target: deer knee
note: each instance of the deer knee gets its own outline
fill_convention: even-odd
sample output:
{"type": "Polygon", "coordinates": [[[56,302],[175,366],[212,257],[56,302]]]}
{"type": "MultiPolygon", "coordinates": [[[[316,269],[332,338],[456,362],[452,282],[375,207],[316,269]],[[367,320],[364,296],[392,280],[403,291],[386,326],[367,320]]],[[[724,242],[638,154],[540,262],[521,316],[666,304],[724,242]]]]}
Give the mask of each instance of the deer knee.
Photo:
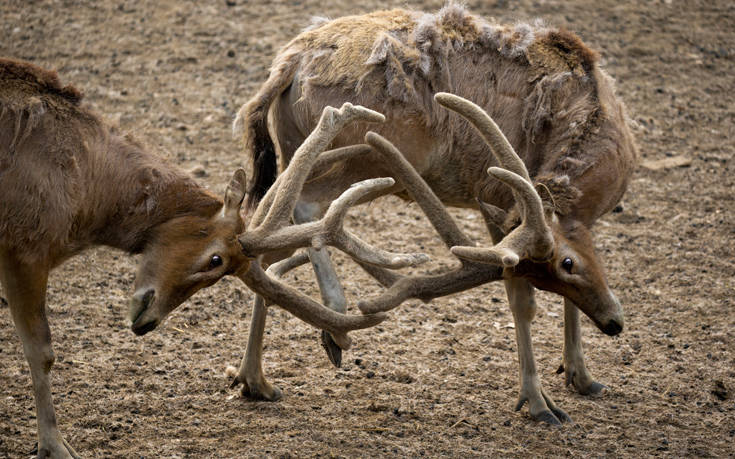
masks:
{"type": "Polygon", "coordinates": [[[530,321],[535,317],[537,309],[533,287],[525,281],[506,281],[506,292],[511,309],[515,317],[530,321]]]}
{"type": "Polygon", "coordinates": [[[537,309],[537,305],[533,297],[528,298],[514,298],[510,303],[513,314],[516,318],[525,320],[530,321],[534,319],[537,309]]]}
{"type": "Polygon", "coordinates": [[[51,346],[43,346],[39,355],[40,365],[44,373],[48,373],[51,369],[55,362],[56,358],[55,354],[51,346]]]}

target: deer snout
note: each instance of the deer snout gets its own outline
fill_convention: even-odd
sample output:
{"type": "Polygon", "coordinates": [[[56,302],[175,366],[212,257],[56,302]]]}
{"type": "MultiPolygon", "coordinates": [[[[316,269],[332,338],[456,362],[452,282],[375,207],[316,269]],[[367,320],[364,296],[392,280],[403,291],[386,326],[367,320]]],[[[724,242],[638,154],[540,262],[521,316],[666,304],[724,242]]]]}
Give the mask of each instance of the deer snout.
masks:
{"type": "Polygon", "coordinates": [[[130,329],[137,335],[141,336],[156,328],[158,322],[156,318],[150,319],[145,316],[155,296],[155,289],[140,289],[136,291],[131,299],[130,305],[129,316],[132,324],[130,329]]]}
{"type": "Polygon", "coordinates": [[[622,332],[624,325],[624,316],[621,304],[613,293],[609,291],[609,305],[608,309],[610,313],[606,321],[601,324],[599,328],[606,334],[610,336],[615,336],[622,332]]]}
{"type": "Polygon", "coordinates": [[[618,334],[623,330],[623,326],[622,322],[619,322],[615,320],[610,320],[601,330],[606,334],[610,336],[614,336],[618,334]]]}

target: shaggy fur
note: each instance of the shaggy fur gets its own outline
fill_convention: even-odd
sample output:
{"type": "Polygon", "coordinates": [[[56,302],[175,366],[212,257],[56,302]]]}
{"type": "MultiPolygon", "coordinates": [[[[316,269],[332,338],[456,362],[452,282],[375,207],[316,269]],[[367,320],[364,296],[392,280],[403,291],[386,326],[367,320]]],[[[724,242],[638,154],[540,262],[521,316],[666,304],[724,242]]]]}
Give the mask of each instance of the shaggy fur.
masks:
{"type": "MultiPolygon", "coordinates": [[[[336,106],[347,100],[385,113],[400,129],[378,128],[383,135],[394,141],[410,132],[414,137],[427,136],[434,138],[426,168],[416,160],[413,164],[446,204],[467,206],[479,197],[507,209],[512,203],[509,191],[484,173],[496,161],[465,121],[433,103],[432,95],[440,91],[451,92],[478,103],[494,118],[526,164],[533,179],[545,183],[566,175],[569,188],[546,185],[556,194],[560,213],[571,213],[577,201],[584,207],[586,190],[580,188],[581,176],[600,174],[599,167],[609,168],[610,160],[619,167],[610,183],[602,183],[618,200],[626,186],[637,156],[622,103],[615,97],[612,80],[597,66],[599,56],[570,31],[545,27],[540,23],[506,26],[473,15],[457,4],[449,4],[434,15],[396,9],[317,22],[286,45],[276,57],[271,75],[253,99],[239,113],[235,125],[244,135],[246,150],[255,160],[252,203],[256,202],[276,176],[275,148],[265,127],[269,107],[276,105],[274,121],[299,131],[289,143],[295,145],[311,130],[324,105],[336,106]]],[[[588,224],[615,205],[606,200],[578,212],[588,224]]],[[[282,166],[286,165],[293,151],[286,145],[281,145],[282,166]]],[[[344,144],[359,141],[360,128],[351,139],[344,139],[344,144]]],[[[397,144],[408,156],[413,146],[397,144]]],[[[287,136],[275,128],[279,140],[287,136]]],[[[339,173],[352,166],[346,163],[339,173]]]]}

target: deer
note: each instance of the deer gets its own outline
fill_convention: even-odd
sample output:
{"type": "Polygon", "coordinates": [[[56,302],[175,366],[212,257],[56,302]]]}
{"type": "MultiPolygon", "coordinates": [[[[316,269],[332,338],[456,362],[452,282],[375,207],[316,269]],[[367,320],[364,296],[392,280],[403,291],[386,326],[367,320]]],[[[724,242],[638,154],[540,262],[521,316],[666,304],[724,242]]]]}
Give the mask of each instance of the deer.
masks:
{"type": "MultiPolygon", "coordinates": [[[[370,155],[344,159],[318,172],[305,184],[293,214],[296,222],[318,219],[331,199],[354,181],[385,176],[400,179],[392,188],[365,197],[370,200],[389,193],[418,202],[444,241],[461,263],[461,268],[436,276],[403,276],[362,264],[388,290],[375,299],[360,300],[357,305],[365,314],[390,310],[409,297],[428,300],[496,280],[503,280],[515,326],[519,357],[520,387],[516,411],[528,403],[531,418],[550,424],[572,421],[542,388],[531,346],[530,324],[536,313],[535,288],[552,292],[564,297],[564,342],[560,372],[565,372],[565,383],[585,395],[599,395],[607,387],[595,380],[586,366],[582,345],[579,311],[583,311],[606,335],[615,336],[624,329],[623,307],[608,285],[604,268],[593,247],[592,228],[597,219],[617,206],[627,187],[638,157],[625,106],[616,93],[613,79],[599,65],[599,55],[569,30],[547,27],[542,23],[506,25],[474,15],[458,4],[450,3],[434,14],[398,9],[328,20],[318,19],[279,50],[266,81],[240,109],[233,124],[233,132],[242,138],[245,154],[252,158],[253,173],[247,205],[255,206],[291,160],[295,148],[309,132],[323,107],[349,101],[385,114],[386,121],[369,134],[367,124],[356,124],[336,137],[333,147],[346,146],[362,138],[374,148],[370,155]],[[480,252],[445,214],[444,205],[481,210],[495,248],[480,252]],[[523,186],[492,170],[500,164],[534,189],[534,199],[512,186],[523,186]],[[406,167],[397,168],[393,150],[405,154],[406,167]],[[529,200],[542,203],[543,216],[530,211],[529,200]],[[536,225],[536,236],[512,236],[525,233],[536,225]]],[[[275,401],[282,395],[264,378],[259,361],[265,310],[255,303],[248,346],[233,384],[244,382],[243,393],[275,401]]],[[[325,305],[343,313],[346,299],[327,251],[311,248],[307,254],[316,272],[325,305]]],[[[330,360],[338,367],[342,351],[323,330],[321,338],[330,360]]]]}
{"type": "Polygon", "coordinates": [[[328,332],[344,350],[352,344],[347,332],[372,326],[386,319],[385,313],[350,315],[338,313],[282,282],[272,266],[264,271],[260,261],[263,254],[304,247],[327,245],[344,251],[358,261],[383,270],[417,265],[429,259],[424,254],[396,254],[371,246],[342,227],[347,210],[366,195],[394,186],[393,178],[376,178],[353,185],[331,204],[322,220],[293,226],[290,217],[301,189],[312,167],[322,168],[347,155],[363,154],[371,149],[363,145],[324,153],[325,148],[343,127],[355,122],[380,122],[383,116],[371,110],[346,104],[340,109],[326,108],[316,129],[294,156],[291,164],[246,225],[242,206],[247,190],[247,178],[242,168],[235,171],[222,199],[199,185],[185,172],[149,151],[131,135],[119,131],[82,103],[82,93],[72,85],[62,86],[57,73],[23,61],[0,58],[0,271],[0,282],[30,369],[37,414],[39,457],[63,458],[80,456],[58,431],[49,375],[55,360],[46,307],[46,293],[50,271],[86,249],[101,245],[141,255],[128,311],[131,331],[142,336],[159,326],[168,314],[195,293],[228,275],[239,277],[264,300],[278,305],[308,323],[328,332]]]}

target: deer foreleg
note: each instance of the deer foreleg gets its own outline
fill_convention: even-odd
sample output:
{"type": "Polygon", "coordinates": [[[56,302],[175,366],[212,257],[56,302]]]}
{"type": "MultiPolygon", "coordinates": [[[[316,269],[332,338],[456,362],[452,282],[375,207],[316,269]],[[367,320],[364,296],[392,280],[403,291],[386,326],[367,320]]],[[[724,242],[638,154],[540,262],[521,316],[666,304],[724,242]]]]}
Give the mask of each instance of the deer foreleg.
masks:
{"type": "Polygon", "coordinates": [[[242,396],[270,401],[278,401],[282,396],[282,392],[278,387],[271,384],[265,379],[262,368],[262,357],[264,333],[267,315],[267,305],[261,296],[257,295],[254,301],[253,312],[246,351],[237,374],[230,387],[234,387],[239,383],[243,384],[241,392],[242,396]]]}
{"type": "Polygon", "coordinates": [[[58,428],[51,392],[50,371],[55,359],[51,343],[51,336],[46,315],[45,300],[48,273],[47,269],[31,267],[6,256],[0,258],[0,275],[18,335],[22,341],[24,353],[30,368],[35,401],[38,426],[38,457],[57,457],[62,458],[79,457],[63,438],[58,428]]]}
{"type": "Polygon", "coordinates": [[[564,303],[564,335],[563,362],[557,373],[565,372],[565,385],[573,385],[578,392],[583,395],[596,395],[601,393],[606,386],[594,380],[586,367],[582,347],[581,332],[579,318],[579,310],[574,303],[565,298],[564,303]]]}
{"type": "Polygon", "coordinates": [[[520,389],[519,398],[515,408],[517,412],[528,401],[530,414],[533,419],[551,424],[559,424],[563,422],[572,421],[570,417],[554,403],[552,399],[543,391],[537,371],[532,346],[530,331],[531,322],[535,314],[537,307],[535,302],[533,288],[527,281],[519,279],[505,280],[506,291],[514,319],[518,349],[520,372],[520,389]]]}

